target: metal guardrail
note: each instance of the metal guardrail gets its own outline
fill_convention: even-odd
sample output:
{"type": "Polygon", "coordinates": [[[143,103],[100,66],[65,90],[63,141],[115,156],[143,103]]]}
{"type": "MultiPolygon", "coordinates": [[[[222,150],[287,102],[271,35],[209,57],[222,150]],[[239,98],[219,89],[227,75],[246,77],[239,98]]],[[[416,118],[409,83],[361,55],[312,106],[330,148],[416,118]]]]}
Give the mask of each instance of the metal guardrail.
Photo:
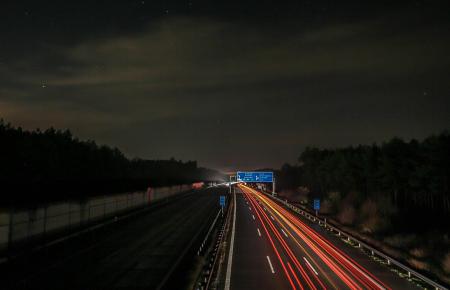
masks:
{"type": "MultiPolygon", "coordinates": [[[[214,289],[212,285],[214,283],[213,279],[214,275],[220,275],[220,269],[219,254],[221,255],[225,254],[221,251],[221,247],[223,249],[224,244],[224,240],[226,237],[226,229],[229,225],[231,221],[231,211],[237,210],[235,209],[230,200],[227,207],[226,214],[226,218],[223,224],[217,241],[215,247],[213,254],[214,258],[211,267],[210,273],[209,273],[205,288],[207,290],[214,289]]],[[[232,198],[236,198],[234,195],[232,198]]]]}
{"type": "Polygon", "coordinates": [[[208,239],[222,211],[220,210],[219,210],[215,218],[208,231],[203,240],[201,245],[198,250],[197,253],[198,256],[202,253],[203,249],[206,244],[206,242],[208,239]]]}
{"type": "Polygon", "coordinates": [[[216,226],[218,220],[222,212],[221,208],[217,214],[215,218],[203,240],[197,252],[197,256],[204,256],[205,261],[199,274],[192,288],[196,290],[201,290],[208,289],[212,274],[213,274],[213,269],[215,265],[219,243],[222,239],[223,235],[224,225],[222,227],[219,231],[218,240],[213,248],[212,247],[211,241],[209,241],[211,234],[216,226]]]}
{"type": "Polygon", "coordinates": [[[225,209],[220,209],[215,219],[211,225],[202,243],[197,252],[197,256],[203,256],[204,262],[199,274],[193,286],[192,290],[201,290],[216,289],[217,285],[211,286],[218,282],[214,280],[218,272],[221,271],[216,269],[220,267],[219,258],[222,252],[221,249],[223,245],[223,242],[226,237],[225,230],[226,232],[226,227],[230,220],[230,213],[231,202],[228,202],[225,209]],[[218,232],[214,234],[212,238],[211,234],[214,232],[214,228],[218,228],[218,232]]]}
{"type": "Polygon", "coordinates": [[[313,215],[308,212],[297,207],[289,203],[285,200],[272,196],[272,193],[262,192],[271,198],[285,205],[294,211],[304,216],[313,222],[318,222],[318,224],[335,232],[340,236],[347,237],[348,242],[352,241],[357,244],[359,248],[363,248],[371,252],[372,256],[379,256],[387,261],[388,265],[392,264],[405,271],[410,279],[413,276],[419,279],[429,285],[434,287],[434,289],[439,290],[447,290],[449,289],[440,284],[430,279],[407,266],[386,254],[370,246],[356,238],[344,231],[334,226],[327,224],[326,219],[321,219],[313,215]]]}

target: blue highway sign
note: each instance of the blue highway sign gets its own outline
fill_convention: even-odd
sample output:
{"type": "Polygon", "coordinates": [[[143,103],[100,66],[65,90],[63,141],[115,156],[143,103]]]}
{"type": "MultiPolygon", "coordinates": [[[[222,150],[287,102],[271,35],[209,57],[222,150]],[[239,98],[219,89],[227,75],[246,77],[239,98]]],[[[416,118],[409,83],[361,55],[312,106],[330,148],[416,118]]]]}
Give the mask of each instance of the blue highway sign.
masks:
{"type": "Polygon", "coordinates": [[[220,204],[220,206],[224,207],[225,205],[225,196],[220,196],[219,202],[220,204]]]}
{"type": "Polygon", "coordinates": [[[273,172],[244,172],[238,171],[237,174],[237,181],[246,182],[273,182],[273,172]]]}
{"type": "Polygon", "coordinates": [[[314,210],[320,210],[320,199],[314,199],[314,210]]]}

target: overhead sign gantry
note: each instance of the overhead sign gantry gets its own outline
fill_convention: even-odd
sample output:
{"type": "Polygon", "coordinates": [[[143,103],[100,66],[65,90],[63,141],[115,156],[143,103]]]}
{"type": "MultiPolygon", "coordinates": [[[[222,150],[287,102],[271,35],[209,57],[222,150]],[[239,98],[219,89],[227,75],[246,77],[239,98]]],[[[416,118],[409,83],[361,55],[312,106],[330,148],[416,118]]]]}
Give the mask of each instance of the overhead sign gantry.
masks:
{"type": "Polygon", "coordinates": [[[236,174],[236,181],[238,182],[255,183],[272,183],[272,193],[275,194],[275,180],[273,172],[267,171],[238,171],[236,174]]]}
{"type": "Polygon", "coordinates": [[[263,183],[267,182],[268,183],[272,183],[274,179],[273,176],[273,172],[250,172],[238,171],[237,174],[237,181],[240,182],[250,182],[263,183]]]}

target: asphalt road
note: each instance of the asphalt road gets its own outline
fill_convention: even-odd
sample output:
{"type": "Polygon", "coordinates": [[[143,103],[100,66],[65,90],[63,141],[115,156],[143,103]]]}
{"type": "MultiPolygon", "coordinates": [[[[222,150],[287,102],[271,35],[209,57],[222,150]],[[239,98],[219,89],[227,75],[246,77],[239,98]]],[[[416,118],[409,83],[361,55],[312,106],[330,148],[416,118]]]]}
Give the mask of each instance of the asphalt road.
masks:
{"type": "Polygon", "coordinates": [[[219,193],[226,189],[213,188],[188,194],[178,199],[159,206],[135,217],[120,223],[76,239],[71,240],[32,256],[23,258],[12,263],[2,266],[1,283],[0,288],[25,289],[157,289],[163,286],[163,282],[171,279],[169,274],[175,263],[189,246],[195,246],[196,239],[200,240],[217,213],[219,208],[219,193]]]}
{"type": "Polygon", "coordinates": [[[242,194],[236,193],[236,222],[234,246],[231,275],[231,289],[288,289],[289,285],[276,260],[276,256],[267,239],[263,228],[256,219],[254,212],[250,210],[251,206],[242,194]]]}
{"type": "Polygon", "coordinates": [[[236,198],[236,216],[234,248],[231,271],[230,289],[402,289],[419,289],[417,286],[394,273],[387,267],[374,261],[358,249],[347,245],[341,240],[320,227],[287,210],[265,195],[251,188],[240,185],[237,191],[236,198]]]}

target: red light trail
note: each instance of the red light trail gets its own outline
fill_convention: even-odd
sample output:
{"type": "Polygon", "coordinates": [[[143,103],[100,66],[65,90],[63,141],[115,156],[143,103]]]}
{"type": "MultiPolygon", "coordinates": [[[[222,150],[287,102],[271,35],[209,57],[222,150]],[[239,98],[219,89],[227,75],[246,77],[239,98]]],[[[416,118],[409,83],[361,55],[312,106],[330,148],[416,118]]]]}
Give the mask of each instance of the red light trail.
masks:
{"type": "Polygon", "coordinates": [[[251,204],[258,219],[262,226],[284,272],[292,288],[296,289],[294,282],[298,285],[299,289],[327,289],[324,283],[319,277],[323,277],[332,288],[338,289],[333,280],[319,264],[318,261],[330,269],[333,274],[350,289],[391,289],[382,282],[367,270],[302,221],[296,216],[263,194],[253,189],[243,185],[239,185],[244,195],[251,204]],[[305,263],[302,265],[291,247],[287,242],[288,236],[285,239],[275,224],[277,223],[285,229],[289,234],[298,247],[310,258],[311,264],[304,258],[305,263]],[[315,271],[311,263],[317,267],[318,272],[315,271]],[[299,279],[298,272],[303,279],[299,279]],[[301,242],[307,245],[302,247],[301,242]],[[270,219],[268,211],[270,208],[270,219]],[[276,244],[281,246],[277,248],[276,244]]]}

